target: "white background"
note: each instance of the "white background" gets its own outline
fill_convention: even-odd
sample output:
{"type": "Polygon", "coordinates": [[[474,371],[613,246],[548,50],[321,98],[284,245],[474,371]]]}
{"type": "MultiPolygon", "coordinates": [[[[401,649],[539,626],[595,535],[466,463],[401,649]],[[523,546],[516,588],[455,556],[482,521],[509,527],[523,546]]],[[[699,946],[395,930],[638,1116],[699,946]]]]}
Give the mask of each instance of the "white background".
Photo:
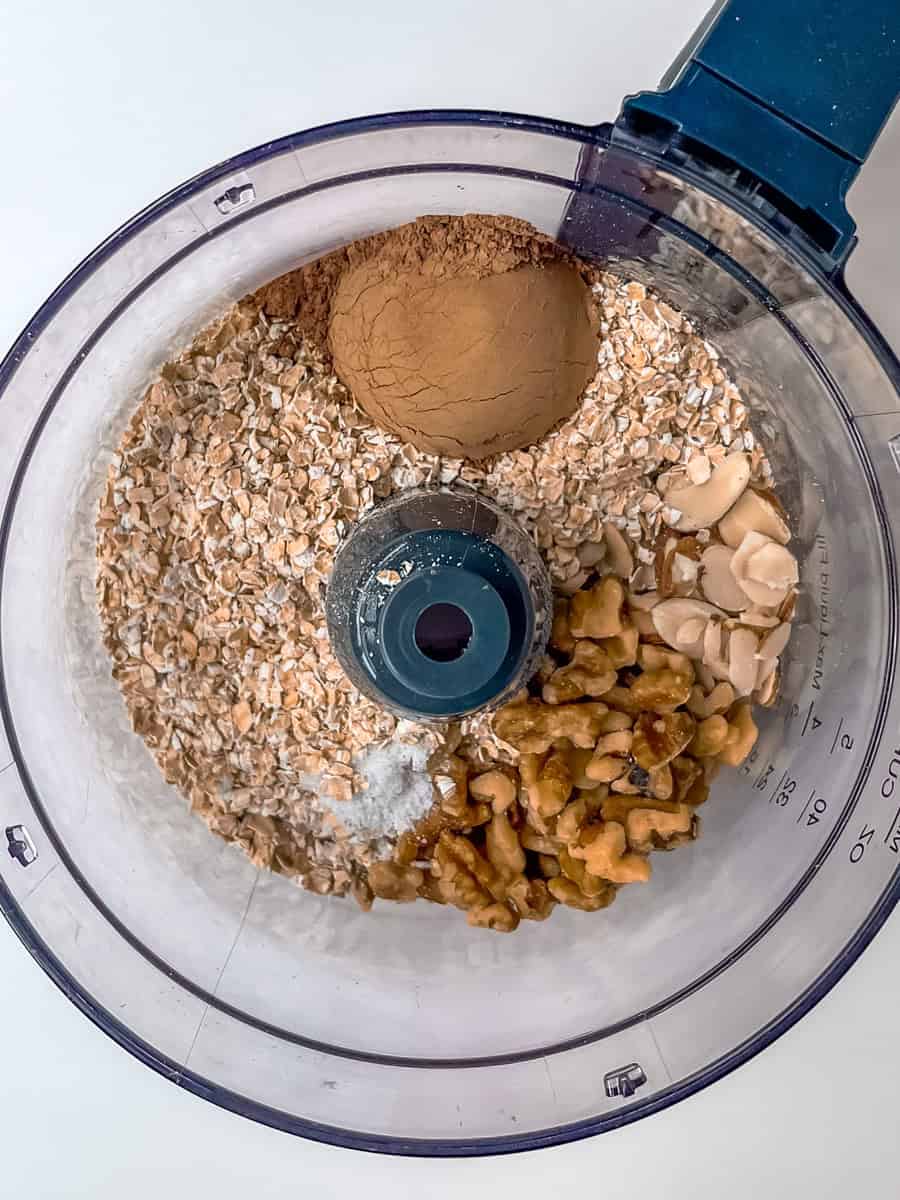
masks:
{"type": "MultiPolygon", "coordinates": [[[[392,109],[445,106],[499,108],[592,123],[614,118],[623,94],[653,85],[706,10],[708,0],[555,0],[548,2],[349,0],[162,0],[138,6],[129,0],[53,0],[32,4],[0,2],[0,353],[63,275],[115,227],[174,184],[228,155],[287,132],[339,118],[392,109]]],[[[102,1200],[200,1196],[220,1199],[359,1194],[369,1200],[423,1193],[433,1197],[658,1196],[665,1200],[797,1196],[826,1200],[852,1193],[893,1200],[900,1192],[900,1025],[900,918],[896,915],[844,981],[794,1030],[731,1077],[663,1114],[586,1143],[502,1159],[434,1163],[365,1156],[302,1142],[221,1112],[157,1077],[100,1034],[58,993],[0,921],[0,1196],[102,1200]]],[[[900,119],[893,120],[850,199],[863,238],[847,276],[893,345],[900,350],[900,245],[895,231],[900,175],[900,119]]]]}

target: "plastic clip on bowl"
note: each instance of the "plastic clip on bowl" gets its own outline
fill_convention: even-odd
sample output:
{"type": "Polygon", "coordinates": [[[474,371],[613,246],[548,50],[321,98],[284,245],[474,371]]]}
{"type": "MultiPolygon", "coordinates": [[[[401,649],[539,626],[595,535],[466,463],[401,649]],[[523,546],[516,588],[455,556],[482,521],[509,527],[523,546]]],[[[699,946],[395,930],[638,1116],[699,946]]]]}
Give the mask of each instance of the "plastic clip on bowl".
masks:
{"type": "MultiPolygon", "coordinates": [[[[0,444],[0,711],[1,906],[27,947],[83,1012],[144,1062],[198,1095],[276,1127],[350,1147],[416,1154],[490,1153],[563,1142],[640,1118],[710,1083],[767,1045],[822,997],[874,935],[896,901],[900,826],[897,671],[897,515],[900,511],[898,363],[843,286],[842,267],[854,237],[842,198],[893,102],[899,71],[900,16],[893,0],[734,0],[716,11],[678,63],[671,90],[629,99],[616,126],[589,127],[495,113],[447,111],[376,116],[289,136],[213,168],[152,205],[106,241],[49,297],[0,366],[5,432],[0,444]],[[768,713],[751,760],[718,784],[696,847],[655,861],[653,885],[627,891],[603,924],[570,911],[490,942],[433,905],[380,906],[370,915],[299,890],[220,846],[168,788],[127,724],[93,614],[93,520],[108,458],[141,388],[171,347],[235,296],[333,246],[430,212],[513,213],[589,257],[655,287],[705,331],[754,407],[795,522],[803,590],[779,709],[768,713]]],[[[426,650],[453,657],[468,634],[458,617],[420,632],[426,650]]],[[[404,608],[414,640],[425,592],[404,608]]],[[[410,639],[385,658],[400,679],[410,639]]]]}

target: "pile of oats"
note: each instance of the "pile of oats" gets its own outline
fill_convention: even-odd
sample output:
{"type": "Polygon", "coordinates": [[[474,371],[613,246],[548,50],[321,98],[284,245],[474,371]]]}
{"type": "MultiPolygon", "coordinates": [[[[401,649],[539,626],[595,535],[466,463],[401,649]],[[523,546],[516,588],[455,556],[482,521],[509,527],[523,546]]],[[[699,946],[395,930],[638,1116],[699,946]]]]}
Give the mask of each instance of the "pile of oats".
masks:
{"type": "MultiPolygon", "coordinates": [[[[662,502],[651,484],[656,474],[703,451],[714,465],[730,450],[747,450],[756,478],[770,479],[768,464],[749,427],[747,409],[710,347],[682,316],[635,284],[606,274],[595,287],[602,317],[598,373],[575,414],[537,445],[476,464],[423,453],[375,427],[290,322],[269,320],[254,302],[242,301],[164,369],[141,401],[111,466],[97,521],[97,593],[104,638],[133,723],[164,772],[215,832],[241,844],[256,862],[291,875],[313,891],[343,893],[356,886],[367,863],[391,854],[389,836],[351,834],[340,818],[341,805],[357,802],[364,785],[357,772],[361,753],[392,740],[437,749],[440,732],[396,718],[359,694],[344,675],[327,639],[323,595],[337,547],[353,523],[375,503],[402,488],[458,481],[474,486],[512,512],[546,557],[555,586],[572,593],[589,577],[608,521],[631,536],[641,561],[649,563],[662,522],[662,502]]],[[[480,765],[502,754],[482,716],[457,729],[461,753],[480,765]]]]}

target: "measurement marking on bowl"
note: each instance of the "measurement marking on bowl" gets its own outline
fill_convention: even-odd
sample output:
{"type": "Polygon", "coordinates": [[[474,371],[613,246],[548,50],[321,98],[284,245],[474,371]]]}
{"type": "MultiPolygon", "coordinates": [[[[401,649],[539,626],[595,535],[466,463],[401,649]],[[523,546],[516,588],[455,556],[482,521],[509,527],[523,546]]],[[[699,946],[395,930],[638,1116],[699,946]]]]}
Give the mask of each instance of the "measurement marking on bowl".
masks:
{"type": "MultiPolygon", "coordinates": [[[[896,808],[886,833],[881,837],[879,829],[880,822],[872,824],[865,820],[848,853],[849,862],[855,866],[862,862],[869,848],[878,834],[878,841],[895,856],[900,856],[900,807],[896,808]]],[[[900,745],[893,749],[891,759],[879,785],[879,794],[885,802],[894,798],[900,778],[900,745]]],[[[852,749],[852,740],[845,735],[841,739],[841,749],[852,749]],[[850,742],[850,746],[844,745],[845,737],[850,742]]]]}
{"type": "Polygon", "coordinates": [[[900,828],[897,827],[900,822],[900,806],[895,813],[889,829],[884,839],[884,843],[893,854],[900,855],[900,828]]]}
{"type": "Polygon", "coordinates": [[[806,815],[806,827],[812,827],[817,824],[827,812],[827,801],[813,788],[795,823],[800,824],[806,815]]]}
{"type": "MultiPolygon", "coordinates": [[[[819,717],[814,715],[815,700],[810,702],[801,732],[801,737],[806,736],[807,731],[811,732],[815,732],[822,726],[823,722],[819,717]],[[812,723],[810,727],[810,720],[812,723]]],[[[799,715],[799,706],[793,706],[797,709],[797,713],[792,715],[799,715]]]]}
{"type": "Polygon", "coordinates": [[[850,850],[849,855],[850,862],[855,865],[861,861],[876,832],[875,828],[864,823],[859,835],[850,850]]]}
{"type": "Polygon", "coordinates": [[[900,474],[900,434],[896,434],[888,440],[888,448],[896,469],[900,474]]]}
{"type": "MultiPolygon", "coordinates": [[[[773,788],[772,781],[777,768],[771,760],[760,767],[752,784],[754,791],[768,796],[768,803],[779,808],[786,808],[795,796],[805,794],[806,790],[801,780],[784,771],[773,788]]],[[[798,702],[791,705],[786,717],[787,745],[791,740],[798,741],[825,728],[827,737],[833,727],[815,713],[815,699],[804,709],[798,702]],[[790,728],[805,710],[802,728],[791,739],[790,728]]],[[[856,745],[856,737],[846,729],[846,716],[841,716],[835,727],[828,757],[836,754],[853,752],[856,745]]],[[[795,821],[799,824],[806,813],[806,806],[813,805],[805,826],[812,827],[826,814],[827,802],[814,787],[801,815],[795,821]]],[[[741,769],[744,774],[751,775],[759,759],[756,751],[752,751],[741,769]]]]}

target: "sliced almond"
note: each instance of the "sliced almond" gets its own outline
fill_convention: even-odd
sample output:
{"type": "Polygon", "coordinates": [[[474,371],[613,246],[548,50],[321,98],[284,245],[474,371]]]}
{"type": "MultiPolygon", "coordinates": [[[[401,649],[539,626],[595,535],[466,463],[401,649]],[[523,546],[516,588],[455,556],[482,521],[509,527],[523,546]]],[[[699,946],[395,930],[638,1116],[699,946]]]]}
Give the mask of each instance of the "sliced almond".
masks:
{"type": "Polygon", "coordinates": [[[708,620],[707,627],[703,632],[703,662],[715,662],[722,658],[722,634],[724,634],[724,627],[719,620],[708,620]]]}
{"type": "Polygon", "coordinates": [[[693,481],[688,477],[684,466],[677,466],[661,474],[656,481],[656,487],[659,494],[666,501],[670,494],[691,486],[693,481]]]}
{"type": "Polygon", "coordinates": [[[757,654],[757,664],[756,689],[762,689],[778,668],[778,659],[764,658],[757,654]]]}
{"type": "Polygon", "coordinates": [[[655,589],[656,583],[655,567],[653,563],[641,563],[636,568],[631,577],[629,585],[631,592],[637,594],[644,593],[655,589]]]}
{"type": "Polygon", "coordinates": [[[730,673],[728,658],[730,633],[720,620],[710,620],[704,633],[702,648],[703,661],[713,680],[729,681],[730,673]]]}
{"type": "Polygon", "coordinates": [[[702,548],[696,538],[692,536],[678,538],[664,535],[658,541],[655,557],[656,581],[658,591],[663,598],[669,598],[674,595],[685,596],[689,595],[694,591],[699,568],[699,564],[702,548]]]}
{"type": "Polygon", "coordinates": [[[658,538],[655,550],[655,588],[663,599],[669,599],[674,593],[674,586],[672,576],[673,565],[678,539],[670,534],[666,534],[664,530],[662,535],[658,538]]]}
{"type": "Polygon", "coordinates": [[[604,538],[609,560],[609,565],[614,573],[624,579],[630,579],[634,570],[634,560],[630,549],[623,535],[618,528],[608,521],[603,528],[604,538]]]}
{"type": "Polygon", "coordinates": [[[741,451],[727,456],[720,466],[714,468],[706,483],[672,487],[665,493],[666,505],[680,515],[669,523],[680,532],[689,532],[710,527],[720,520],[732,507],[748,486],[750,475],[750,465],[748,456],[741,451]]]}
{"type": "Polygon", "coordinates": [[[694,666],[697,679],[704,691],[711,693],[714,691],[717,685],[717,680],[709,668],[703,662],[696,662],[694,666]]]}
{"type": "Polygon", "coordinates": [[[746,577],[739,580],[739,584],[748,597],[757,605],[768,608],[777,607],[786,599],[786,592],[775,590],[763,583],[746,577]]]}
{"type": "Polygon", "coordinates": [[[755,551],[749,558],[746,569],[748,577],[765,584],[774,590],[784,592],[799,582],[799,573],[797,561],[793,554],[782,545],[770,540],[766,545],[755,551]]]}
{"type": "Polygon", "coordinates": [[[704,454],[697,454],[692,457],[686,465],[685,470],[687,476],[692,484],[697,485],[701,485],[705,483],[709,480],[711,473],[711,466],[709,458],[704,454]]]}
{"type": "Polygon", "coordinates": [[[757,637],[750,629],[738,628],[731,633],[729,641],[729,678],[738,697],[749,695],[756,685],[758,664],[755,658],[759,644],[757,637]]]}
{"type": "Polygon", "coordinates": [[[763,639],[757,652],[758,658],[765,660],[776,659],[782,654],[788,642],[791,629],[790,624],[785,622],[770,631],[763,639]]]}
{"type": "Polygon", "coordinates": [[[781,623],[778,616],[755,607],[751,607],[740,613],[740,623],[761,629],[772,629],[776,626],[781,623]]]}
{"type": "Polygon", "coordinates": [[[700,617],[694,617],[685,622],[679,629],[677,634],[679,641],[686,643],[694,643],[703,637],[706,626],[711,622],[704,622],[700,617]]]}
{"type": "Polygon", "coordinates": [[[790,529],[772,502],[749,487],[739,498],[733,506],[719,521],[718,531],[726,545],[735,548],[739,546],[748,532],[755,532],[763,534],[785,546],[790,540],[790,529]]]}
{"type": "Polygon", "coordinates": [[[712,618],[720,618],[725,615],[722,611],[705,602],[691,598],[673,598],[659,602],[652,610],[651,616],[658,633],[667,644],[693,658],[700,658],[702,654],[702,638],[697,638],[688,642],[679,640],[680,631],[693,620],[700,619],[705,626],[712,618]]]}
{"type": "Polygon", "coordinates": [[[732,571],[731,564],[734,552],[729,547],[717,544],[708,547],[704,552],[701,559],[702,574],[700,580],[701,590],[708,601],[729,612],[738,612],[748,608],[748,598],[738,584],[732,571]]]}
{"type": "Polygon", "coordinates": [[[767,665],[772,669],[763,678],[757,685],[757,689],[753,694],[754,701],[763,707],[769,707],[773,705],[778,695],[780,684],[780,674],[779,661],[775,660],[763,660],[760,666],[767,665]]]}
{"type": "Polygon", "coordinates": [[[730,666],[727,660],[723,659],[713,661],[709,665],[709,670],[715,682],[728,682],[730,679],[730,666]]]}
{"type": "Polygon", "coordinates": [[[782,621],[789,622],[793,619],[796,603],[796,591],[792,589],[787,594],[778,608],[777,616],[782,621]]]}
{"type": "Polygon", "coordinates": [[[786,548],[765,535],[750,530],[735,551],[731,563],[731,568],[739,585],[755,604],[767,608],[778,608],[799,578],[797,561],[786,548]]]}
{"type": "Polygon", "coordinates": [[[735,549],[731,563],[731,568],[736,578],[741,579],[746,573],[746,565],[752,555],[772,540],[765,535],[749,530],[740,543],[739,547],[735,549]]]}
{"type": "Polygon", "coordinates": [[[683,594],[693,589],[699,575],[699,564],[694,560],[680,553],[676,552],[673,557],[672,566],[672,584],[676,591],[683,594]]]}

